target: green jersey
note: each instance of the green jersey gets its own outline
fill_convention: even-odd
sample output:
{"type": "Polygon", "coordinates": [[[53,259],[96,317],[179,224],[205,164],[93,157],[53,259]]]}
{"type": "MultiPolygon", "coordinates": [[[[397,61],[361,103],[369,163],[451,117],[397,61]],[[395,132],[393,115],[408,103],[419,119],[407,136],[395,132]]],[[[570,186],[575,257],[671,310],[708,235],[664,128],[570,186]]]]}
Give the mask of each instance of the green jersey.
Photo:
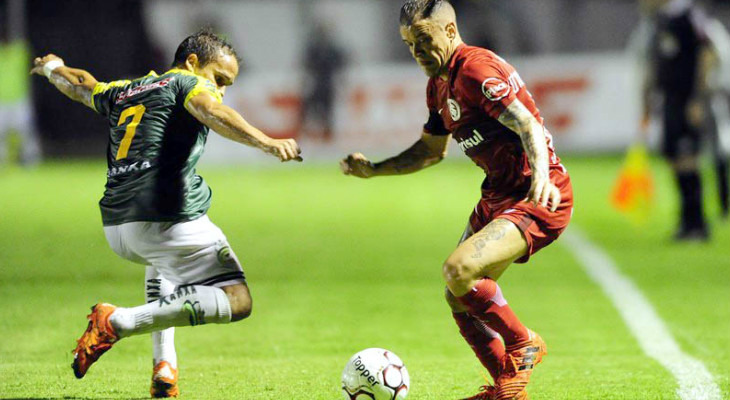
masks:
{"type": "Polygon", "coordinates": [[[189,113],[185,107],[192,97],[202,92],[209,93],[220,102],[223,98],[213,83],[186,70],[173,69],[160,76],[152,72],[146,76],[132,81],[124,80],[97,84],[92,93],[92,104],[95,111],[109,119],[110,133],[107,154],[108,167],[106,189],[100,205],[104,225],[115,225],[135,221],[164,221],[175,222],[195,219],[205,214],[210,206],[211,190],[194,169],[203,152],[209,130],[189,113]]]}

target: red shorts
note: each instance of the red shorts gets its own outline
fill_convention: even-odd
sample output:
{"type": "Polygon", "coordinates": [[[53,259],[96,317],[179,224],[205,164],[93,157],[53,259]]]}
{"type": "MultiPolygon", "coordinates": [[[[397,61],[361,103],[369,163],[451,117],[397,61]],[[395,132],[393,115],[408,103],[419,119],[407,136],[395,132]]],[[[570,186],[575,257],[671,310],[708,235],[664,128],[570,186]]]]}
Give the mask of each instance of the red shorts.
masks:
{"type": "Polygon", "coordinates": [[[573,210],[573,194],[569,176],[563,169],[552,169],[550,174],[552,182],[559,188],[561,195],[561,203],[554,213],[547,208],[523,201],[517,201],[513,198],[508,198],[498,201],[493,200],[483,196],[470,216],[469,225],[474,234],[486,226],[489,222],[499,218],[506,219],[514,223],[522,232],[527,242],[527,254],[516,261],[518,263],[524,263],[528,261],[530,256],[557,239],[567,226],[571,218],[573,210]]]}

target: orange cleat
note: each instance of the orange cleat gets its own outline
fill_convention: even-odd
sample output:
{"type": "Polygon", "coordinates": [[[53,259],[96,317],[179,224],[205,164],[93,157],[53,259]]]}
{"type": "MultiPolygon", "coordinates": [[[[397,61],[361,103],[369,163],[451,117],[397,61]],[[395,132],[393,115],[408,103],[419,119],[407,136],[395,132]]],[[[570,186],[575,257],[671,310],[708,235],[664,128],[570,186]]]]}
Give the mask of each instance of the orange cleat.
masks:
{"type": "Polygon", "coordinates": [[[178,371],[165,361],[162,361],[155,365],[153,370],[152,383],[150,391],[152,398],[162,398],[179,397],[179,389],[177,384],[178,378],[178,371]]]}
{"type": "Polygon", "coordinates": [[[77,346],[72,352],[74,359],[72,366],[76,378],[80,379],[84,377],[91,365],[99,359],[119,339],[114,329],[109,322],[109,318],[116,308],[115,306],[103,303],[99,303],[91,308],[91,313],[86,317],[89,321],[87,328],[83,335],[77,341],[77,346]]]}
{"type": "Polygon", "coordinates": [[[533,371],[534,367],[542,361],[543,356],[547,354],[546,344],[542,338],[535,332],[529,331],[530,339],[523,344],[518,348],[508,352],[504,356],[502,360],[502,370],[496,382],[497,392],[494,400],[500,400],[527,399],[527,394],[525,388],[533,371]]]}
{"type": "Polygon", "coordinates": [[[471,397],[465,398],[460,400],[492,400],[495,398],[497,391],[496,387],[489,384],[480,386],[479,393],[471,397]]]}
{"type": "MultiPolygon", "coordinates": [[[[490,384],[489,380],[485,374],[482,375],[487,383],[479,388],[481,392],[471,397],[465,398],[460,400],[492,400],[496,399],[497,393],[497,388],[490,384]]],[[[514,397],[514,400],[529,400],[529,396],[524,388],[518,395],[514,397]]]]}

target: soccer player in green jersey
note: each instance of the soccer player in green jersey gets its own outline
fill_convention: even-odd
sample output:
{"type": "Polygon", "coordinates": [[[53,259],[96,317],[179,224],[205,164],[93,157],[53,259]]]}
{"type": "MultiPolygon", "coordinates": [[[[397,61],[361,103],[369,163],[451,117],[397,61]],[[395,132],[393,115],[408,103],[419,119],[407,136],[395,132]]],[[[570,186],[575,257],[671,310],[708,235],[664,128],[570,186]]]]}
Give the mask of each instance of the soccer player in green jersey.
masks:
{"type": "Polygon", "coordinates": [[[211,201],[211,190],[195,170],[210,128],[232,140],[258,148],[284,161],[301,160],[299,147],[293,139],[278,140],[269,137],[245,121],[239,113],[221,103],[226,87],[233,84],[239,70],[239,60],[232,46],[214,34],[202,31],[185,39],[177,49],[172,69],[161,75],[154,73],[132,81],[99,82],[87,71],[66,67],[60,58],[51,54],[34,60],[33,73],[47,76],[54,86],[71,99],[87,106],[108,119],[110,128],[106,190],[100,204],[105,234],[112,249],[123,258],[146,266],[146,285],[147,304],[129,308],[100,303],[92,307],[87,329],[78,341],[72,366],[76,377],[81,379],[93,363],[119,340],[129,336],[153,332],[155,366],[151,391],[153,397],[174,397],[178,395],[176,359],[173,342],[173,327],[238,321],[250,316],[252,301],[241,266],[222,232],[205,216],[211,201]]]}

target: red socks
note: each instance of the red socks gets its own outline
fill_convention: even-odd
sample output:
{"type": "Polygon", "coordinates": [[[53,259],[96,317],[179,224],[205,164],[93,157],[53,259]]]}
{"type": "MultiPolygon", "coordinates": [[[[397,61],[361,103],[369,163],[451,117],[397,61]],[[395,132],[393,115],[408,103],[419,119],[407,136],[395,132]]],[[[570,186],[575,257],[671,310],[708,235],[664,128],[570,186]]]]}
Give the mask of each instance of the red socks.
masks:
{"type": "Polygon", "coordinates": [[[470,346],[481,363],[489,372],[495,382],[499,374],[500,361],[505,352],[505,348],[499,336],[482,322],[465,312],[451,314],[459,328],[461,334],[470,346]]]}
{"type": "Polygon", "coordinates": [[[522,324],[511,309],[502,295],[501,290],[495,281],[488,278],[484,278],[477,283],[472,290],[457,299],[468,308],[469,314],[484,322],[487,326],[501,335],[507,347],[529,340],[529,336],[527,328],[522,324]]]}

